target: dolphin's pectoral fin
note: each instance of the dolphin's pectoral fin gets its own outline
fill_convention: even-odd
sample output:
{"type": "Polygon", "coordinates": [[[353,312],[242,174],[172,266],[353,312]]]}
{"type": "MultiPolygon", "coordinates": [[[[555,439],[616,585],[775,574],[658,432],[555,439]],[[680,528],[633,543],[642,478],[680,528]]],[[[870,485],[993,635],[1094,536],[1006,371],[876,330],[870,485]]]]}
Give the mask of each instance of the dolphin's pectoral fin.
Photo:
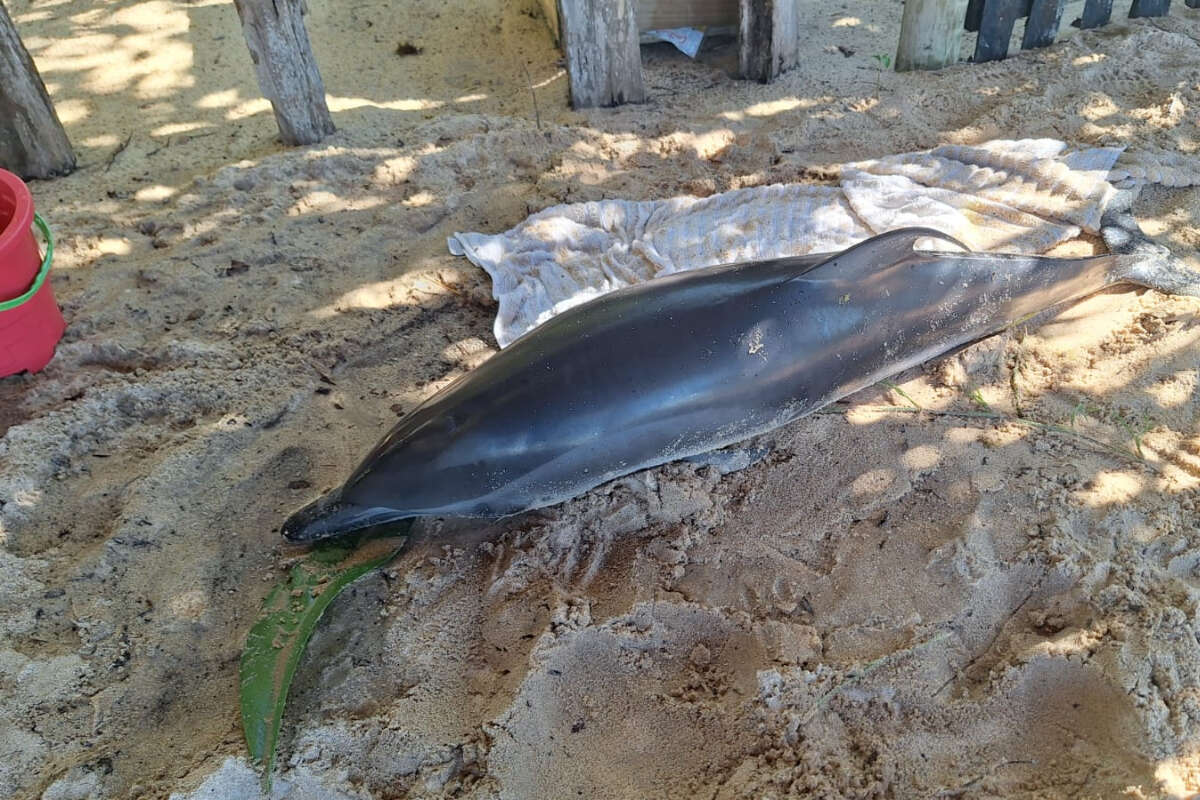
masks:
{"type": "Polygon", "coordinates": [[[687,462],[703,466],[711,466],[715,468],[723,475],[743,470],[763,460],[773,450],[770,443],[762,444],[747,444],[715,450],[682,459],[687,462]]]}
{"type": "Polygon", "coordinates": [[[838,278],[850,281],[867,277],[886,267],[894,266],[906,258],[916,255],[926,255],[939,251],[918,250],[916,245],[923,240],[933,239],[965,252],[971,252],[970,248],[955,238],[935,229],[920,227],[906,227],[887,232],[859,243],[840,253],[832,254],[826,261],[800,274],[805,275],[827,271],[835,271],[838,278]]]}

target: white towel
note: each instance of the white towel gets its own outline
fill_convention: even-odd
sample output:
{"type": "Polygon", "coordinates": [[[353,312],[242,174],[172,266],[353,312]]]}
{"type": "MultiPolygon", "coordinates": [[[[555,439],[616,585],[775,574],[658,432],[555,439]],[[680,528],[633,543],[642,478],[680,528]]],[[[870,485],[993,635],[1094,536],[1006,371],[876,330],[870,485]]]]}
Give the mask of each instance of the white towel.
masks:
{"type": "Polygon", "coordinates": [[[499,309],[493,330],[502,348],[557,313],[605,293],[663,275],[721,264],[840,250],[884,231],[915,225],[933,228],[963,241],[973,249],[1039,254],[1084,232],[1097,233],[1100,217],[1116,191],[1107,178],[1123,148],[1107,147],[1070,152],[1062,140],[999,140],[976,146],[952,146],[843,165],[838,186],[772,185],[731,191],[706,198],[684,197],[642,202],[613,200],[554,206],[533,215],[502,234],[456,233],[447,239],[450,252],[467,258],[490,274],[499,309]]]}

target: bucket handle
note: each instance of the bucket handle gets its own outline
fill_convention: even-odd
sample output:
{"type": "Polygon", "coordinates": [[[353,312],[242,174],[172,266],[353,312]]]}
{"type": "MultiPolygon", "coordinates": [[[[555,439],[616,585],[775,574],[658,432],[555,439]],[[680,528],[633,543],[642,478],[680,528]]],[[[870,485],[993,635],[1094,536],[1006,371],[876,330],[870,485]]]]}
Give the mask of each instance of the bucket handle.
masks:
{"type": "Polygon", "coordinates": [[[51,230],[47,223],[35,211],[34,218],[35,226],[41,231],[46,243],[45,254],[40,268],[30,288],[24,293],[8,301],[0,302],[0,312],[15,309],[30,300],[41,288],[49,272],[53,257],[54,241],[51,230]]]}

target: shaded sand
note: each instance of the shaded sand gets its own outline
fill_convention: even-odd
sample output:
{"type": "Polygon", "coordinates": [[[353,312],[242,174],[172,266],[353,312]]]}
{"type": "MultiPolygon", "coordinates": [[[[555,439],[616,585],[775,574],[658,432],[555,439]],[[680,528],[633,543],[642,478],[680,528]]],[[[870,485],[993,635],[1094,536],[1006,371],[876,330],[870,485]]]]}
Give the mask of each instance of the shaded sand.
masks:
{"type": "MultiPolygon", "coordinates": [[[[282,517],[343,477],[398,416],[493,353],[491,287],[481,272],[445,251],[452,230],[502,231],[549,204],[606,197],[652,198],[776,182],[828,180],[836,163],[951,143],[1040,136],[1195,154],[1200,103],[1200,13],[1178,5],[1168,19],[1124,21],[997,64],[902,75],[878,72],[870,55],[893,50],[900,3],[806,4],[805,64],[769,87],[728,79],[734,48],[718,42],[693,63],[664,45],[644,49],[649,104],[580,114],[565,109],[566,81],[533,2],[311,2],[310,26],[340,132],[312,149],[280,149],[228,3],[8,1],[82,156],[78,174],[33,189],[61,239],[54,279],[70,328],[46,373],[0,383],[0,797],[55,799],[253,796],[236,712],[236,659],[261,597],[297,555],[277,534],[282,517]]],[[[767,459],[736,474],[680,463],[629,477],[555,509],[483,527],[437,523],[390,568],[359,583],[332,607],[300,671],[283,732],[280,788],[299,798],[1181,797],[1200,789],[1200,532],[1200,303],[1144,291],[1111,291],[901,378],[902,392],[932,411],[992,410],[1074,427],[1089,440],[1012,423],[875,410],[909,401],[880,389],[777,432],[767,459]]],[[[1200,242],[1200,191],[1150,186],[1135,208],[1146,229],[1187,257],[1200,242]]]]}

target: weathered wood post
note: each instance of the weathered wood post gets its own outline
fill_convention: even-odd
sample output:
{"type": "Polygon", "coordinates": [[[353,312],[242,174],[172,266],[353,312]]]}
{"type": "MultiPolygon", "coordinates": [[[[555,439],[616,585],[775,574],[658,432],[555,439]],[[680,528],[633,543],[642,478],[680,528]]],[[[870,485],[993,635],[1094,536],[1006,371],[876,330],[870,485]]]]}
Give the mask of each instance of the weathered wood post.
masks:
{"type": "Polygon", "coordinates": [[[1081,29],[1088,29],[1100,27],[1107,25],[1111,17],[1113,0],[1086,0],[1085,6],[1082,13],[1080,24],[1081,29]]]}
{"type": "Polygon", "coordinates": [[[739,51],[739,67],[742,78],[767,83],[784,71],[793,67],[799,62],[799,14],[796,0],[740,0],[739,51]]]}
{"type": "Polygon", "coordinates": [[[923,69],[937,69],[956,63],[959,59],[963,25],[968,0],[906,0],[904,8],[895,63],[896,71],[903,71],[923,69]]]}
{"type": "Polygon", "coordinates": [[[262,93],[271,102],[283,141],[290,145],[312,144],[336,131],[325,98],[324,87],[303,22],[303,15],[306,11],[305,0],[234,0],[262,93]]]}
{"type": "Polygon", "coordinates": [[[1133,0],[1129,14],[1129,18],[1162,16],[1169,14],[1170,0],[1133,0]]]}
{"type": "Polygon", "coordinates": [[[635,0],[557,0],[558,35],[566,60],[572,107],[581,108],[644,102],[645,98],[635,0]]]}
{"type": "Polygon", "coordinates": [[[1022,43],[1022,49],[1031,49],[1049,46],[1055,42],[1058,33],[1065,4],[1065,0],[1033,0],[1029,10],[1028,17],[1022,43]]]}
{"type": "Polygon", "coordinates": [[[76,167],[76,157],[34,63],[20,39],[4,4],[0,1],[0,166],[24,178],[46,178],[71,172],[76,167]]]}

